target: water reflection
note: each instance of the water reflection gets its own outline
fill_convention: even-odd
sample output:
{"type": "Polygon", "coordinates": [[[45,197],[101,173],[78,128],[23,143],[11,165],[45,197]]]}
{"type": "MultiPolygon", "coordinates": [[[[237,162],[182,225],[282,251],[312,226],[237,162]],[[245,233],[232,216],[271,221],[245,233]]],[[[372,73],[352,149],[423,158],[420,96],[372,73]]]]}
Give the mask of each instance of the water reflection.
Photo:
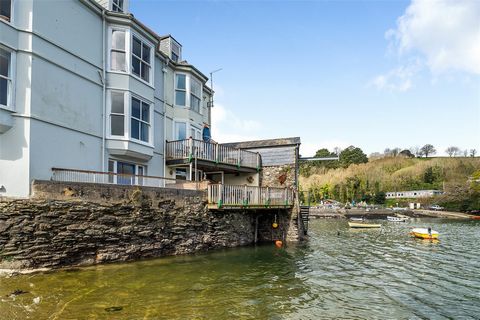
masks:
{"type": "Polygon", "coordinates": [[[380,230],[350,230],[344,220],[317,220],[311,222],[310,240],[307,244],[291,245],[284,249],[278,249],[271,245],[240,248],[192,256],[173,257],[127,264],[119,264],[9,278],[0,278],[0,318],[4,319],[224,319],[228,318],[259,319],[360,319],[475,318],[480,312],[480,279],[478,272],[480,265],[476,247],[480,239],[480,223],[434,220],[418,220],[401,224],[383,222],[380,230]],[[440,232],[440,242],[435,242],[413,239],[407,234],[412,226],[431,226],[440,232]],[[17,289],[28,293],[11,295],[17,289]]]}

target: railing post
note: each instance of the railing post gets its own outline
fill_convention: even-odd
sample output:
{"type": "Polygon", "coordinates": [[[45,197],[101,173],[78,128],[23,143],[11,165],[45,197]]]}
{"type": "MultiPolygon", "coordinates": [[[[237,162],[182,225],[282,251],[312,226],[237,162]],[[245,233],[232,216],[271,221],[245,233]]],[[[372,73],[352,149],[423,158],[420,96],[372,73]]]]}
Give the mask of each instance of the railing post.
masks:
{"type": "Polygon", "coordinates": [[[223,204],[223,200],[224,186],[225,185],[222,184],[218,185],[219,192],[218,193],[218,199],[217,204],[218,208],[221,208],[223,204]]]}
{"type": "Polygon", "coordinates": [[[243,203],[244,206],[247,206],[248,205],[247,192],[247,185],[245,185],[244,188],[243,203]]]}
{"type": "Polygon", "coordinates": [[[216,163],[218,164],[220,160],[219,148],[219,144],[217,144],[219,143],[215,144],[215,155],[216,163]]]}
{"type": "Polygon", "coordinates": [[[241,164],[241,149],[238,149],[237,152],[237,167],[240,168],[241,164]]]}
{"type": "Polygon", "coordinates": [[[191,136],[189,139],[189,152],[188,156],[190,162],[191,161],[193,156],[193,139],[191,136]]]}

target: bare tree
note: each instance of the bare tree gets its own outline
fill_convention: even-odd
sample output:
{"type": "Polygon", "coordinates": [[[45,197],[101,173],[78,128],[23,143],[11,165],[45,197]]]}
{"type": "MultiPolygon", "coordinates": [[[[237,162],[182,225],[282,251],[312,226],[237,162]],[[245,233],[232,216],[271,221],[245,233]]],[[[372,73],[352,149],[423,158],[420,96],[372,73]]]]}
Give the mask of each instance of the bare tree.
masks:
{"type": "Polygon", "coordinates": [[[410,148],[411,153],[415,155],[416,157],[420,157],[421,155],[421,148],[419,146],[415,146],[410,148]]]}
{"type": "Polygon", "coordinates": [[[391,149],[390,148],[386,148],[384,151],[384,155],[387,157],[391,155],[391,149]]]}
{"type": "Polygon", "coordinates": [[[429,144],[425,144],[420,150],[423,156],[424,154],[427,159],[429,155],[432,155],[436,153],[436,150],[433,145],[429,144]]]}
{"type": "Polygon", "coordinates": [[[333,150],[333,151],[336,155],[340,155],[340,154],[342,151],[343,150],[339,147],[335,147],[333,150]]]}
{"type": "Polygon", "coordinates": [[[464,157],[467,157],[468,155],[468,149],[465,149],[463,152],[464,157]]]}
{"type": "Polygon", "coordinates": [[[401,149],[397,147],[395,149],[394,147],[391,151],[391,152],[394,157],[398,157],[396,156],[400,153],[401,149]]]}
{"type": "Polygon", "coordinates": [[[477,152],[477,150],[475,149],[470,149],[470,155],[471,157],[475,157],[475,156],[477,152]]]}
{"type": "Polygon", "coordinates": [[[460,150],[458,147],[454,146],[452,146],[448,147],[445,151],[450,157],[455,156],[456,156],[457,152],[458,154],[460,150]]]}

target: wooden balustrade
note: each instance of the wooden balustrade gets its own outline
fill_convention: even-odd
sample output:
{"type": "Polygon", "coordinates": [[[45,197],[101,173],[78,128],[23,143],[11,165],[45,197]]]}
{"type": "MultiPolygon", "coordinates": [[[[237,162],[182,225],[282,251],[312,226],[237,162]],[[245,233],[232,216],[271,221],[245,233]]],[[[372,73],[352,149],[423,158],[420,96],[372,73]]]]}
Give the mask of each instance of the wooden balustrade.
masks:
{"type": "Polygon", "coordinates": [[[219,208],[226,207],[263,207],[267,208],[272,207],[289,207],[293,205],[293,191],[288,188],[272,188],[266,187],[246,186],[218,184],[212,184],[208,186],[208,203],[210,207],[215,206],[219,208]]]}
{"type": "Polygon", "coordinates": [[[167,141],[167,151],[166,158],[167,160],[188,159],[193,159],[195,158],[212,162],[252,168],[260,168],[261,165],[260,154],[244,150],[238,149],[194,139],[167,141]]]}

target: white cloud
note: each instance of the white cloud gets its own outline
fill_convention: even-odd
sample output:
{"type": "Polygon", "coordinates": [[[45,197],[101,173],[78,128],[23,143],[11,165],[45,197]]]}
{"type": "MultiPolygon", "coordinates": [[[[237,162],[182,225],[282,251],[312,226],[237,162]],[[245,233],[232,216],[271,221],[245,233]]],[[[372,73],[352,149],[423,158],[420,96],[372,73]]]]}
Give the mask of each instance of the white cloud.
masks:
{"type": "Polygon", "coordinates": [[[224,108],[222,104],[216,103],[212,111],[212,138],[216,141],[221,143],[243,141],[254,140],[259,139],[259,133],[262,127],[260,123],[251,119],[245,120],[241,118],[231,111],[224,108]]]}
{"type": "Polygon", "coordinates": [[[375,87],[380,90],[397,91],[402,92],[406,91],[412,87],[413,78],[416,74],[421,68],[420,64],[418,60],[414,61],[404,66],[400,66],[396,68],[391,70],[385,74],[376,76],[370,83],[369,85],[375,87]]]}
{"type": "Polygon", "coordinates": [[[384,74],[377,76],[368,84],[381,90],[405,92],[413,86],[414,78],[426,65],[433,75],[433,81],[437,81],[440,74],[445,74],[449,72],[463,72],[476,75],[480,75],[480,1],[476,0],[413,0],[403,15],[397,19],[397,27],[386,32],[385,36],[390,41],[389,50],[398,54],[400,61],[407,60],[397,67],[384,74]]]}
{"type": "Polygon", "coordinates": [[[412,52],[418,52],[425,58],[426,64],[434,74],[450,71],[462,71],[475,74],[480,74],[480,0],[413,0],[403,16],[397,19],[397,29],[387,31],[386,37],[394,42],[392,44],[400,55],[412,52]]]}

